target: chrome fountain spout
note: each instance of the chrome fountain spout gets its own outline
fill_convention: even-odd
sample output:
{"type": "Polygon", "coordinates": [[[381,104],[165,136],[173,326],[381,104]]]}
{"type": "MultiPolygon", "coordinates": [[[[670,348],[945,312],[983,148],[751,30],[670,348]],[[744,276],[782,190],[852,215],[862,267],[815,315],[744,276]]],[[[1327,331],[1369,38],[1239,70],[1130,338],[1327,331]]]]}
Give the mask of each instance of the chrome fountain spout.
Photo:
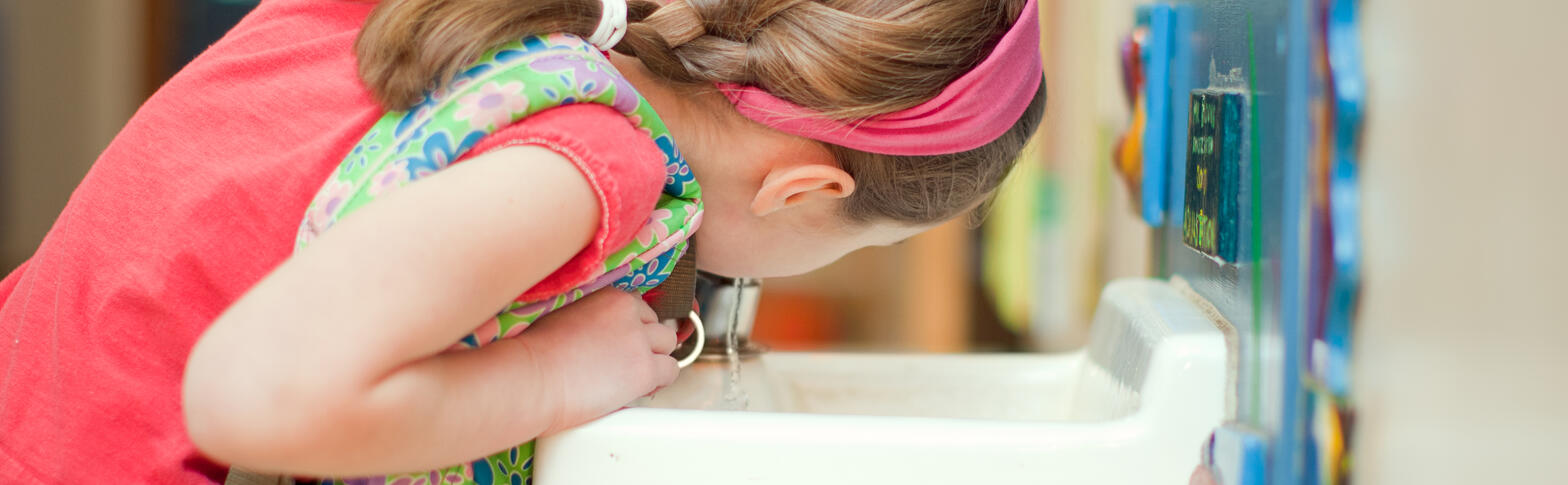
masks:
{"type": "Polygon", "coordinates": [[[675,382],[640,402],[640,406],[667,408],[738,411],[780,411],[794,408],[794,401],[790,393],[776,383],[765,366],[765,349],[751,341],[761,290],[761,280],[750,278],[729,278],[700,272],[695,279],[695,292],[699,307],[696,318],[699,331],[693,340],[702,340],[700,348],[691,342],[682,345],[674,355],[680,361],[692,360],[693,364],[683,370],[675,382]]]}
{"type": "Polygon", "coordinates": [[[754,356],[764,350],[752,342],[751,337],[761,292],[761,280],[753,278],[730,278],[699,271],[696,283],[696,295],[698,303],[700,320],[705,336],[705,344],[702,349],[701,359],[720,359],[728,357],[728,349],[734,348],[743,358],[754,356]]]}

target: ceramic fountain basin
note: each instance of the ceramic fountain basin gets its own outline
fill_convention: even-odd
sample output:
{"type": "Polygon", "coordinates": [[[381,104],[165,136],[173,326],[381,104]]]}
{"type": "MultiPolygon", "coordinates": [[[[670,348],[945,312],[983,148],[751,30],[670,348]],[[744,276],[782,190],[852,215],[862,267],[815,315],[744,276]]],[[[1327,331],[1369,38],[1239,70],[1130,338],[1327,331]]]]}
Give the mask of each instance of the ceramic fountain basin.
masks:
{"type": "MultiPolygon", "coordinates": [[[[612,484],[731,484],[1004,483],[1182,484],[1198,460],[1200,445],[1222,418],[1227,374],[1225,342],[1215,322],[1163,281],[1130,280],[1113,283],[1104,291],[1087,349],[1063,355],[976,354],[924,355],[815,353],[766,353],[744,383],[763,412],[641,408],[627,409],[576,429],[543,439],[537,449],[534,481],[541,485],[612,484]]],[[[656,400],[711,408],[711,399],[662,399],[667,392],[699,397],[716,395],[712,382],[727,368],[719,363],[691,368],[656,400]]]]}

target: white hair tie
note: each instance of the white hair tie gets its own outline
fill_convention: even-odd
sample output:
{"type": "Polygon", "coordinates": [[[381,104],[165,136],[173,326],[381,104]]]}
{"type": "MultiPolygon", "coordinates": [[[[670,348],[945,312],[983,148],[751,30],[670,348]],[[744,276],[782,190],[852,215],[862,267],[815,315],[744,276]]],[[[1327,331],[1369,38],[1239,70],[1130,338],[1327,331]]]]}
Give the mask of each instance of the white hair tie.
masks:
{"type": "Polygon", "coordinates": [[[602,51],[609,51],[622,40],[627,30],[627,22],[628,6],[626,0],[601,0],[603,5],[600,21],[594,33],[587,41],[602,51]]]}

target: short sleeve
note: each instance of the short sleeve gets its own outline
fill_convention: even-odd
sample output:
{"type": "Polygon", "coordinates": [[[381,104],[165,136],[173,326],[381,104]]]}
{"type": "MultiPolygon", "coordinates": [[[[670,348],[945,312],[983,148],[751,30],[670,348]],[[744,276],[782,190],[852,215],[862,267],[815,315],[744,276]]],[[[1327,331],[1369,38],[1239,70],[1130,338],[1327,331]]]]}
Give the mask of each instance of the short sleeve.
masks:
{"type": "MultiPolygon", "coordinates": [[[[595,193],[601,207],[599,228],[590,244],[560,268],[520,296],[520,300],[536,300],[565,292],[601,276],[604,261],[609,255],[629,243],[646,222],[657,203],[665,175],[664,154],[652,140],[638,129],[623,115],[609,107],[596,104],[578,104],[553,108],[530,116],[485,138],[465,158],[476,156],[498,149],[516,146],[538,146],[552,150],[567,159],[581,171],[595,193]]],[[[529,190],[527,182],[521,181],[518,190],[529,190]]]]}

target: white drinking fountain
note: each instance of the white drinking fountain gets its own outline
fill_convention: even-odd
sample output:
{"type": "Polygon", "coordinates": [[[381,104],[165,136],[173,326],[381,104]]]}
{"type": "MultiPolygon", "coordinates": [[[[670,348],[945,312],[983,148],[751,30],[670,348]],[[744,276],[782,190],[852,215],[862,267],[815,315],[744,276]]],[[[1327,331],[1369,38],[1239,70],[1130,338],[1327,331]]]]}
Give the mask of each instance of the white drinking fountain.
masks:
{"type": "Polygon", "coordinates": [[[1103,292],[1087,349],[1067,354],[887,354],[759,352],[743,342],[731,361],[722,344],[727,329],[748,335],[756,288],[744,280],[709,280],[706,305],[709,351],[673,385],[641,404],[572,430],[542,439],[537,448],[534,483],[541,485],[656,484],[686,485],[801,484],[1183,484],[1198,461],[1201,444],[1223,418],[1228,355],[1221,325],[1167,282],[1139,279],[1114,282],[1103,292]]]}

